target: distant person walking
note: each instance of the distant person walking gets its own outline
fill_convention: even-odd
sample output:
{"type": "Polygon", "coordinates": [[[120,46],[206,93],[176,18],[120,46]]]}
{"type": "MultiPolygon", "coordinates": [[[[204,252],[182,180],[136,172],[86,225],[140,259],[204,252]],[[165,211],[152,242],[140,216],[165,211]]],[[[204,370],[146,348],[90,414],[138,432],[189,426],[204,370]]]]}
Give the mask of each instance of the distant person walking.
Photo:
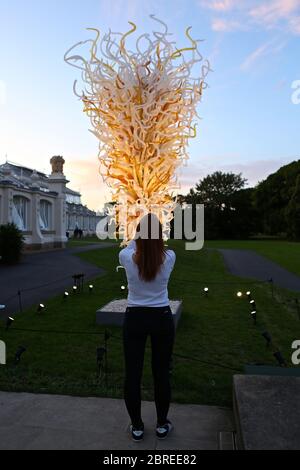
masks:
{"type": "Polygon", "coordinates": [[[141,380],[142,376],[146,341],[149,335],[151,339],[152,355],[152,370],[154,382],[154,393],[157,415],[156,434],[159,439],[165,439],[173,428],[172,424],[168,419],[168,413],[171,399],[170,366],[175,334],[175,327],[168,296],[168,282],[175,263],[176,257],[174,251],[165,248],[162,233],[162,227],[157,217],[153,214],[147,214],[140,222],[137,228],[135,239],[131,241],[127,247],[120,251],[119,258],[120,264],[125,267],[128,284],[128,306],[126,310],[123,328],[123,342],[125,362],[125,374],[124,397],[128,413],[131,419],[131,436],[134,441],[142,441],[144,434],[144,425],[141,415],[141,380]]]}

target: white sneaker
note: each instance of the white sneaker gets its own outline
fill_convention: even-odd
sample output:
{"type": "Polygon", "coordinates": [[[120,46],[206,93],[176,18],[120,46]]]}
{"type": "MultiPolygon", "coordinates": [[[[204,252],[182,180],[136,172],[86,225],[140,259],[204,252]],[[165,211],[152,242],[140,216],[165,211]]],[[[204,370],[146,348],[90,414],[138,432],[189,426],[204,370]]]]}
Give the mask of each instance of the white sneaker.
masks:
{"type": "Polygon", "coordinates": [[[167,437],[174,428],[174,427],[170,421],[168,419],[166,423],[166,424],[162,426],[157,426],[156,431],[156,435],[158,439],[166,439],[167,437]]]}
{"type": "Polygon", "coordinates": [[[144,425],[142,428],[138,429],[134,427],[132,426],[134,425],[130,425],[130,429],[131,435],[133,441],[138,442],[142,441],[144,437],[144,425]]]}

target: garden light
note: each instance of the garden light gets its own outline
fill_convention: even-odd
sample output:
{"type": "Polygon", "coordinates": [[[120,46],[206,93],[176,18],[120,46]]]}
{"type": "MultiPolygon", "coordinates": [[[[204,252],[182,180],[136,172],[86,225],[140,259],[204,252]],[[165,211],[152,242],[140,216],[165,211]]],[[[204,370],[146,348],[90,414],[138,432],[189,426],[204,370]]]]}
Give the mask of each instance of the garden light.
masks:
{"type": "Polygon", "coordinates": [[[122,292],[123,291],[127,289],[126,288],[123,284],[121,287],[122,292]]]}
{"type": "Polygon", "coordinates": [[[82,290],[83,288],[84,276],[86,276],[82,273],[78,273],[80,274],[74,274],[72,277],[74,282],[73,284],[77,289],[82,290]]]}
{"type": "Polygon", "coordinates": [[[43,304],[39,304],[37,310],[38,313],[43,312],[41,311],[45,309],[45,305],[43,304]]]}
{"type": "Polygon", "coordinates": [[[208,296],[209,288],[207,287],[205,287],[204,290],[205,295],[208,296]]]}
{"type": "Polygon", "coordinates": [[[238,293],[237,291],[237,297],[240,298],[241,298],[243,294],[242,293],[240,290],[238,293]]]}
{"type": "Polygon", "coordinates": [[[64,299],[67,299],[69,297],[69,293],[67,291],[65,292],[64,293],[64,297],[63,295],[64,299]]]}
{"type": "Polygon", "coordinates": [[[93,285],[89,285],[89,292],[91,293],[93,291],[94,287],[93,285]]]}
{"type": "Polygon", "coordinates": [[[73,292],[75,295],[78,289],[77,286],[73,286],[73,292]]]}
{"type": "Polygon", "coordinates": [[[10,317],[8,317],[6,323],[6,329],[7,331],[12,324],[13,324],[14,320],[14,318],[10,317]]]}
{"type": "Polygon", "coordinates": [[[109,330],[107,329],[105,329],[104,338],[106,344],[108,340],[111,336],[111,334],[109,330]]]}
{"type": "Polygon", "coordinates": [[[14,363],[17,364],[21,361],[21,357],[22,355],[26,350],[27,349],[23,346],[19,346],[19,347],[16,352],[15,357],[14,363]]]}
{"type": "Polygon", "coordinates": [[[277,351],[273,354],[276,359],[281,367],[286,367],[287,365],[285,360],[280,351],[277,351]]]}
{"type": "Polygon", "coordinates": [[[104,356],[106,352],[106,349],[103,347],[99,347],[100,348],[97,348],[96,352],[97,364],[99,368],[102,364],[104,356]]]}
{"type": "Polygon", "coordinates": [[[266,341],[267,343],[267,348],[272,342],[272,338],[269,332],[268,331],[264,331],[262,334],[262,335],[266,341]]]}
{"type": "Polygon", "coordinates": [[[257,312],[258,311],[254,310],[252,312],[251,310],[251,315],[254,321],[255,324],[256,322],[257,316],[257,312]]]}

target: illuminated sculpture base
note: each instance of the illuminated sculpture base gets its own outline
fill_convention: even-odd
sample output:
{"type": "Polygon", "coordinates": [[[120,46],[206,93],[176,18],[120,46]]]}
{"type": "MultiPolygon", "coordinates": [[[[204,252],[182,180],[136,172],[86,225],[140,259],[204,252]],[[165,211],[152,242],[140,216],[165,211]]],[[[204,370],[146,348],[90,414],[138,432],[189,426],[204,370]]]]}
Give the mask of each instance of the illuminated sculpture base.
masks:
{"type": "MultiPolygon", "coordinates": [[[[100,325],[107,325],[122,326],[124,321],[125,312],[127,305],[127,299],[117,299],[110,302],[96,311],[96,323],[100,325]]],[[[176,328],[180,318],[182,310],[182,300],[170,300],[170,305],[176,328]]]]}

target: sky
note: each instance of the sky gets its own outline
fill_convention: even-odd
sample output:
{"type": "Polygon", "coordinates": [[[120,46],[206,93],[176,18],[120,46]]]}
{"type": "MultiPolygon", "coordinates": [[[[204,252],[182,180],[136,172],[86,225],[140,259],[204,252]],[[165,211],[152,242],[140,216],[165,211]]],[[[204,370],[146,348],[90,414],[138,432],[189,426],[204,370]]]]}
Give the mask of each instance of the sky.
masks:
{"type": "Polygon", "coordinates": [[[129,20],[137,24],[139,33],[152,32],[153,22],[148,15],[153,14],[167,23],[170,31],[180,46],[186,44],[185,29],[191,25],[193,36],[204,40],[200,45],[200,51],[210,62],[213,71],[207,77],[208,87],[198,108],[200,117],[197,139],[190,144],[188,165],[179,171],[180,192],[185,193],[206,175],[216,170],[242,173],[251,187],[283,165],[300,158],[299,138],[300,134],[300,0],[63,0],[0,0],[0,163],[10,161],[50,173],[49,159],[54,155],[63,155],[66,161],[65,170],[71,188],[82,192],[83,203],[96,210],[100,210],[105,202],[110,202],[110,193],[99,174],[97,154],[98,144],[96,137],[89,132],[90,123],[73,91],[73,80],[80,78],[76,70],[65,63],[63,57],[67,49],[77,42],[91,37],[91,32],[85,28],[94,27],[105,33],[110,28],[114,31],[127,32],[129,20]]]}

